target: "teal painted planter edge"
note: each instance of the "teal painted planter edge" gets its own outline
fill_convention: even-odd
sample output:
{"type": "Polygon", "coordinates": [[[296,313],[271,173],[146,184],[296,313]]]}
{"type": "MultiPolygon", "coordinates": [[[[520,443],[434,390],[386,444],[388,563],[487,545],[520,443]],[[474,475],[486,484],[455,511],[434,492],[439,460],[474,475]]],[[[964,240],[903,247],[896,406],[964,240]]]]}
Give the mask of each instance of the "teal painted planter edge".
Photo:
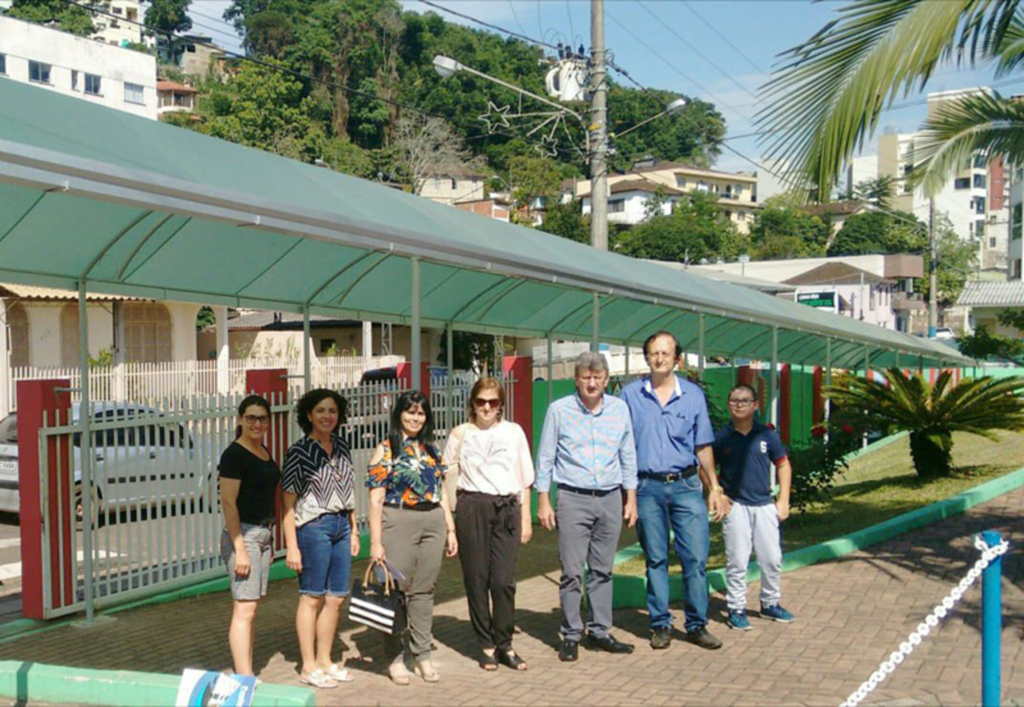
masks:
{"type": "MultiPolygon", "coordinates": [[[[21,702],[41,702],[143,707],[174,704],[181,676],[127,671],[106,671],[58,666],[22,661],[0,661],[0,695],[21,702]]],[[[316,697],[311,689],[262,683],[256,687],[253,697],[253,707],[316,707],[316,697]]]]}
{"type": "MultiPolygon", "coordinates": [[[[949,498],[900,515],[883,522],[825,542],[784,554],[782,572],[790,572],[808,566],[840,557],[885,541],[899,535],[962,513],[972,507],[1024,486],[1024,469],[1020,469],[974,487],[949,498]]],[[[613,570],[613,608],[646,608],[646,577],[616,574],[613,570]]],[[[725,569],[720,567],[707,573],[709,591],[725,591],[725,569]]],[[[644,553],[638,543],[622,549],[616,554],[615,566],[644,553]]],[[[682,577],[672,574],[669,581],[670,599],[675,600],[682,598],[682,577]]],[[[756,562],[752,561],[748,569],[747,582],[758,581],[760,574],[756,562]]]]}

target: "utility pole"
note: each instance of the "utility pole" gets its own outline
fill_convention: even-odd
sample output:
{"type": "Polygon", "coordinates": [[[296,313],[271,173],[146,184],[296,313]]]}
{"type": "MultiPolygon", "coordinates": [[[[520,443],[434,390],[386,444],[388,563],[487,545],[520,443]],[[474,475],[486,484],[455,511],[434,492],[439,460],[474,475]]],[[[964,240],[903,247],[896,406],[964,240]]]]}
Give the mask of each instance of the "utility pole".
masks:
{"type": "Polygon", "coordinates": [[[929,337],[935,337],[937,328],[937,252],[935,232],[935,213],[934,198],[929,198],[929,279],[929,337]]]}
{"type": "Polygon", "coordinates": [[[591,43],[592,55],[591,88],[592,92],[591,105],[592,110],[591,137],[593,147],[591,155],[591,246],[600,250],[608,250],[607,190],[607,146],[606,65],[604,34],[604,0],[591,0],[591,43]]]}

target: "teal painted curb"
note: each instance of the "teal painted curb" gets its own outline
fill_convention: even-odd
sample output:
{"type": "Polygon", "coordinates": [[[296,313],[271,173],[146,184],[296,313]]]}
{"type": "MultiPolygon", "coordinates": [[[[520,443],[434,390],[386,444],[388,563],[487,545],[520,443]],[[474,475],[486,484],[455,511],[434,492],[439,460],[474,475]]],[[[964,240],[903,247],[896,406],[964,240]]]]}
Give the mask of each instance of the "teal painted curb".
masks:
{"type": "MultiPolygon", "coordinates": [[[[0,661],[0,696],[21,702],[41,702],[134,707],[164,706],[174,704],[181,676],[127,671],[104,671],[17,661],[0,661]]],[[[317,701],[311,689],[263,683],[257,686],[252,701],[253,707],[315,707],[317,701]]]]}
{"type": "MultiPolygon", "coordinates": [[[[905,533],[962,513],[972,507],[1024,486],[1024,469],[1020,469],[946,499],[895,517],[883,522],[825,542],[800,549],[784,555],[782,571],[788,572],[837,558],[871,546],[905,533]]],[[[646,578],[642,576],[622,575],[613,573],[613,608],[646,608],[646,578]]],[[[724,567],[707,572],[708,591],[724,591],[726,585],[724,567]]],[[[643,554],[638,543],[622,549],[616,554],[615,565],[643,554]]],[[[678,575],[669,575],[670,600],[682,599],[682,578],[678,575]]],[[[752,561],[748,569],[746,581],[750,583],[759,579],[760,575],[756,562],[752,561]]]]}

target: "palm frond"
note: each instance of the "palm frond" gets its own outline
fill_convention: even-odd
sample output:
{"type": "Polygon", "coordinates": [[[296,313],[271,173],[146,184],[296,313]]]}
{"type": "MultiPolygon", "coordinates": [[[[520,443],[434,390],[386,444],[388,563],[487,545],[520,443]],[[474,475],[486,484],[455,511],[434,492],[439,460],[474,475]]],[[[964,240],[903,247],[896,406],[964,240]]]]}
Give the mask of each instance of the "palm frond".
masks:
{"type": "Polygon", "coordinates": [[[818,187],[819,197],[826,199],[845,162],[875,130],[883,109],[898,97],[924,85],[942,61],[973,61],[977,58],[989,59],[1009,28],[1020,0],[857,0],[837,11],[840,16],[808,40],[784,53],[773,78],[761,90],[765,104],[757,116],[758,131],[767,136],[766,158],[785,165],[790,178],[818,187]]]}
{"type": "Polygon", "coordinates": [[[995,56],[997,68],[996,75],[1002,77],[1018,69],[1024,61],[1024,19],[1019,12],[1014,15],[1007,28],[1000,38],[998,45],[991,48],[991,53],[995,56]]]}
{"type": "Polygon", "coordinates": [[[980,93],[948,102],[940,106],[924,125],[920,139],[916,140],[912,158],[914,168],[908,181],[910,187],[922,186],[929,195],[937,194],[955,174],[978,153],[1005,155],[1010,163],[1020,163],[1024,157],[1024,104],[1003,98],[997,93],[980,93]]]}

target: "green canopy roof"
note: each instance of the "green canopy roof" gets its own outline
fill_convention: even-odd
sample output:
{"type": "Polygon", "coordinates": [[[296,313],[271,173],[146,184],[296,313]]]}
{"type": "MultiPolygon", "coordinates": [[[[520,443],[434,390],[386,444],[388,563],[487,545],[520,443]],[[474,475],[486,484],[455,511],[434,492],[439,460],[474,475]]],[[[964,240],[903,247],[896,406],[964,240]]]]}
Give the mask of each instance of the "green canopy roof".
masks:
{"type": "Polygon", "coordinates": [[[491,220],[369,182],[60,95],[45,89],[0,78],[0,277],[7,281],[70,288],[85,279],[89,291],[280,310],[381,321],[408,322],[411,314],[411,258],[420,257],[422,325],[518,335],[590,340],[594,293],[598,294],[601,341],[638,344],[655,329],[669,329],[691,351],[696,349],[702,317],[706,354],[769,359],[775,330],[780,360],[822,365],[829,347],[833,366],[861,366],[868,354],[874,366],[892,365],[899,351],[905,364],[946,365],[972,361],[939,344],[691,274],[587,247],[544,233],[491,220]]]}

